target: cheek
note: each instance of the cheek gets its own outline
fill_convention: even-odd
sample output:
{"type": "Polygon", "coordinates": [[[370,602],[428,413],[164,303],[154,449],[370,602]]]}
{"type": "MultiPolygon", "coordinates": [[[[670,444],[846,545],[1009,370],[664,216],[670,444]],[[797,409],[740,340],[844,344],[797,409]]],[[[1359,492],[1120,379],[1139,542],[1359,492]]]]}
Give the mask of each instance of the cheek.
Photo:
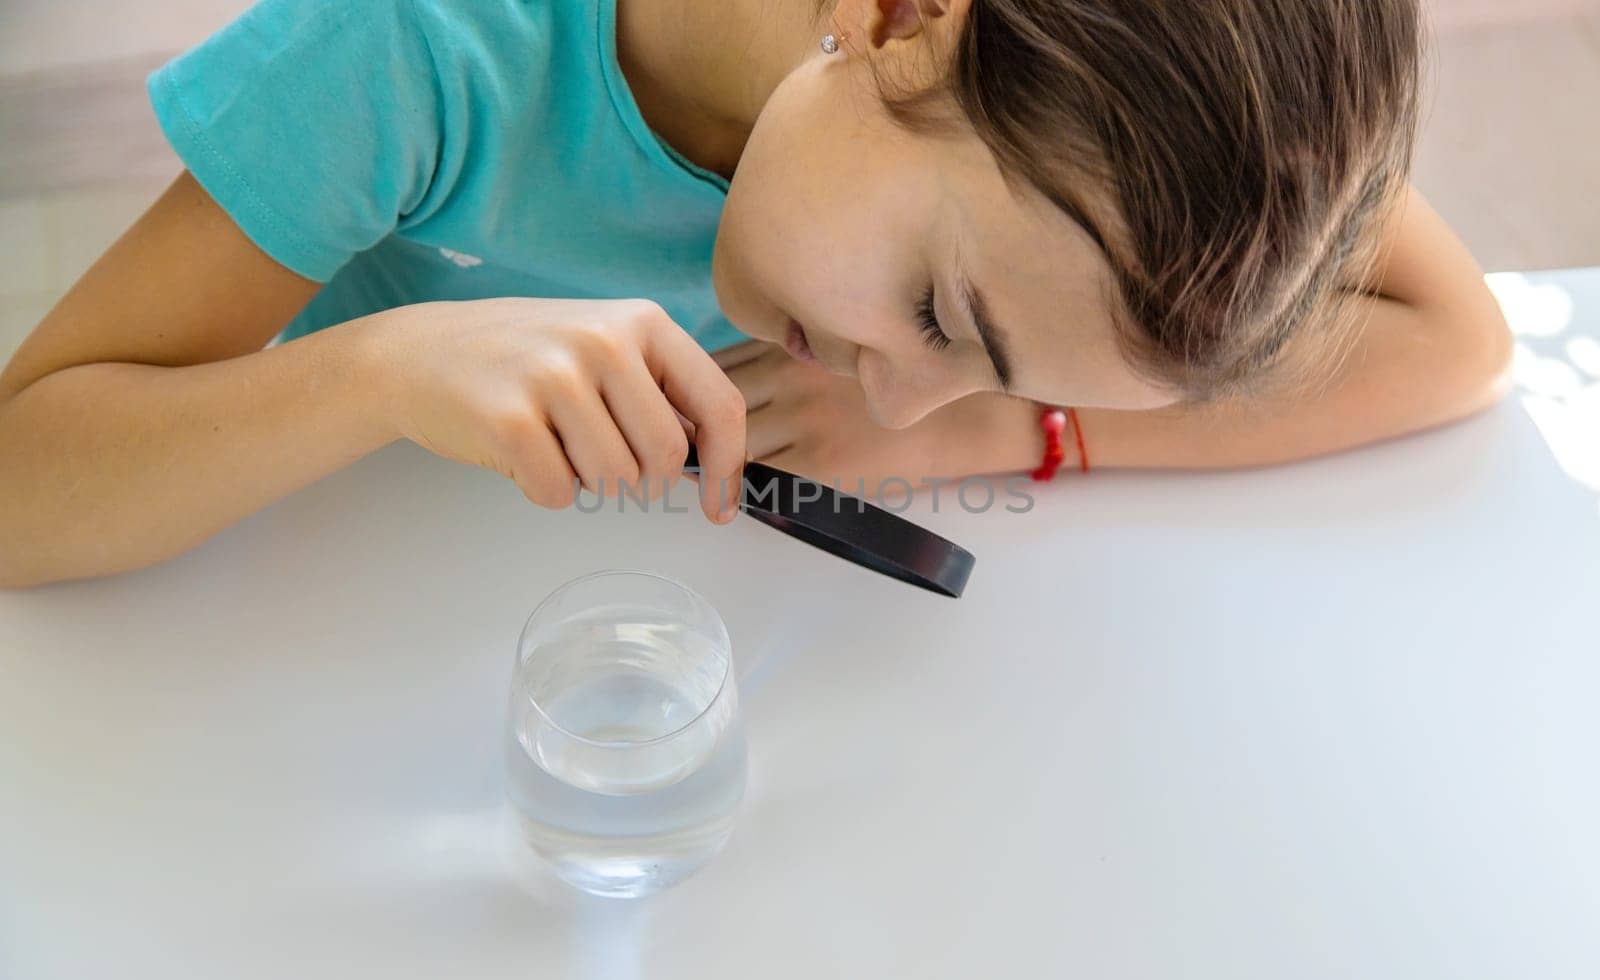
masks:
{"type": "Polygon", "coordinates": [[[712,261],[712,283],[725,312],[737,325],[743,317],[759,322],[771,319],[778,309],[802,317],[812,310],[796,309],[797,304],[809,303],[829,281],[829,235],[826,221],[817,218],[829,210],[809,193],[787,164],[741,168],[724,209],[712,261]]]}
{"type": "Polygon", "coordinates": [[[712,258],[712,282],[725,314],[737,325],[765,325],[775,317],[774,305],[787,306],[797,272],[804,273],[805,257],[815,248],[809,240],[820,233],[815,216],[828,214],[827,202],[814,200],[817,192],[809,175],[811,150],[794,135],[805,131],[804,100],[796,97],[795,86],[785,81],[758,120],[740,160],[723,207],[712,258]]]}
{"type": "Polygon", "coordinates": [[[774,199],[768,192],[771,180],[760,167],[753,167],[748,171],[741,169],[730,189],[721,217],[713,251],[711,270],[713,287],[723,311],[735,324],[747,331],[771,318],[766,297],[768,269],[782,260],[774,256],[775,240],[770,230],[781,223],[782,215],[774,213],[774,199]]]}
{"type": "Polygon", "coordinates": [[[880,304],[884,290],[904,288],[909,298],[907,245],[927,239],[928,206],[926,189],[904,176],[922,169],[869,120],[839,108],[852,102],[842,85],[810,77],[790,78],[773,94],[747,144],[730,192],[718,245],[732,252],[730,265],[742,275],[735,277],[802,321],[843,335],[847,311],[880,304]]]}

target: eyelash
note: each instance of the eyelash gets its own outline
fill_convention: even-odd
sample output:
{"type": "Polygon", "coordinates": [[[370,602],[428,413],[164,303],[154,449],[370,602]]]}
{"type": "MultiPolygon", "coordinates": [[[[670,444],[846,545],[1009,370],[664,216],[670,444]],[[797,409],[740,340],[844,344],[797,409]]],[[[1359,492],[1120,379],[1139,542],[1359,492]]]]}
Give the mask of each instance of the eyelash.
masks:
{"type": "Polygon", "coordinates": [[[952,340],[943,330],[938,321],[934,306],[935,291],[933,285],[929,284],[917,306],[917,316],[925,344],[929,349],[937,351],[944,350],[952,344],[952,340]]]}

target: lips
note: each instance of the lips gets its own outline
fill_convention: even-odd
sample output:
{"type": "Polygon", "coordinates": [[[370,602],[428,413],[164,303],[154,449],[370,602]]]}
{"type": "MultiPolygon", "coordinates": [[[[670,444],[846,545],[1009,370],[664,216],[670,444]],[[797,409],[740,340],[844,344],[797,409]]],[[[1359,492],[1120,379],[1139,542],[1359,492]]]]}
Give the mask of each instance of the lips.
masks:
{"type": "Polygon", "coordinates": [[[788,322],[788,330],[784,345],[787,351],[795,360],[803,362],[814,362],[816,357],[810,346],[803,329],[798,322],[791,318],[788,322]]]}

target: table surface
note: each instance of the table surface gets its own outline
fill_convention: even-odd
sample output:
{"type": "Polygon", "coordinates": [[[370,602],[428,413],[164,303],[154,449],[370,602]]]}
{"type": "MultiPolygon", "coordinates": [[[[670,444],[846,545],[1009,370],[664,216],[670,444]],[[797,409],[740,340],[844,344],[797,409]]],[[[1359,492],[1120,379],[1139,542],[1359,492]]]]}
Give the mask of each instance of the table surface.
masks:
{"type": "Polygon", "coordinates": [[[1600,710],[1600,272],[1497,279],[1520,334],[1519,392],[1489,415],[1425,436],[1276,470],[1213,474],[1097,474],[1048,486],[1029,513],[966,514],[947,494],[910,512],[979,556],[966,598],[943,600],[851,568],[748,519],[718,530],[692,515],[541,513],[499,479],[397,446],[298,494],[178,561],[116,579],[0,595],[0,975],[10,980],[107,977],[857,977],[1580,978],[1600,977],[1600,710]],[[507,841],[500,766],[504,695],[518,630],[537,600],[570,577],[612,565],[653,569],[693,584],[723,611],[734,639],[751,744],[751,787],[730,849],[683,887],[644,903],[609,902],[568,892],[507,841]]]}

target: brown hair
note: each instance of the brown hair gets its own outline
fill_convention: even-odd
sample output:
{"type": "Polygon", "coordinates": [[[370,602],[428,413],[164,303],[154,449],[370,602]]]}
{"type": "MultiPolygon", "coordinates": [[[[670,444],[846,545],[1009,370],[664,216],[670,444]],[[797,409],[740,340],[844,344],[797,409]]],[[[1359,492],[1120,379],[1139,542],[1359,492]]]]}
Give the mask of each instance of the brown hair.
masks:
{"type": "Polygon", "coordinates": [[[1352,319],[1342,314],[1342,285],[1360,281],[1374,255],[1373,217],[1405,185],[1416,125],[1422,38],[1418,0],[975,0],[940,86],[884,98],[895,120],[914,131],[938,131],[952,101],[994,154],[1008,181],[1023,180],[1081,224],[1111,260],[1124,353],[1141,372],[1197,401],[1240,391],[1278,363],[1289,339],[1312,328],[1312,348],[1325,351],[1351,335],[1352,319]],[[1116,214],[1098,214],[1082,192],[1086,182],[1116,204],[1116,214]]]}

